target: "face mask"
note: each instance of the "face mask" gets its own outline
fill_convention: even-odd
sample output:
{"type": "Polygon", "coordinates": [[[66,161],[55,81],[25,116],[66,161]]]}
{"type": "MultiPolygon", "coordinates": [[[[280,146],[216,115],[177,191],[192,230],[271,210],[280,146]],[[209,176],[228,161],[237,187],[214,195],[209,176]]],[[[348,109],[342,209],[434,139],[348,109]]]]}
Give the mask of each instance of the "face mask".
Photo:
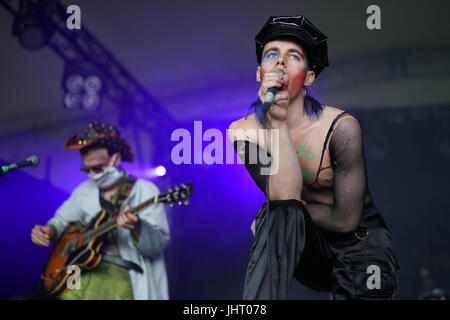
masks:
{"type": "Polygon", "coordinates": [[[91,180],[101,189],[107,189],[115,185],[122,177],[124,173],[123,171],[119,171],[114,165],[115,159],[116,159],[116,155],[114,155],[111,159],[109,166],[100,173],[97,174],[93,176],[91,176],[91,180]]]}

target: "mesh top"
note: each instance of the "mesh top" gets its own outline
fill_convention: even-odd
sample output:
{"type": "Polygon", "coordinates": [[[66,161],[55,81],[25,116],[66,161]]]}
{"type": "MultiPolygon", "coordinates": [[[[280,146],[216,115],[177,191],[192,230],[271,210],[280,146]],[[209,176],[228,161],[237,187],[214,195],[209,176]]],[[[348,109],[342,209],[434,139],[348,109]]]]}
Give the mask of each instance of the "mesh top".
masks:
{"type": "MultiPolygon", "coordinates": [[[[345,110],[334,119],[329,129],[324,143],[319,166],[314,182],[310,183],[303,181],[304,187],[317,187],[320,189],[330,188],[330,186],[321,186],[319,180],[319,175],[325,170],[332,170],[334,178],[331,186],[334,191],[334,207],[333,211],[338,214],[347,215],[357,211],[361,212],[362,208],[373,204],[367,181],[367,175],[363,147],[362,132],[358,120],[348,113],[345,110]],[[328,150],[330,157],[330,166],[322,167],[323,157],[328,150]]],[[[264,153],[264,149],[253,143],[246,140],[238,140],[233,143],[235,148],[258,187],[264,192],[266,183],[266,177],[261,174],[262,163],[268,163],[261,158],[265,156],[270,156],[270,153],[264,153]],[[257,150],[257,159],[252,158],[253,150],[257,150]]]]}

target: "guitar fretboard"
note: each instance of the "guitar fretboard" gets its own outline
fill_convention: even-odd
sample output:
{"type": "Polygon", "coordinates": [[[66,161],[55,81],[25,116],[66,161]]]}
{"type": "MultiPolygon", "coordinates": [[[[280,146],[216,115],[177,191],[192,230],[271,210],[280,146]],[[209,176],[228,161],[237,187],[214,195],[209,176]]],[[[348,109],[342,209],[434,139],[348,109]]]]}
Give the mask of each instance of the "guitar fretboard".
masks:
{"type": "MultiPolygon", "coordinates": [[[[103,223],[96,228],[86,232],[83,244],[86,244],[94,238],[96,238],[102,235],[103,234],[108,232],[113,229],[117,226],[117,218],[119,217],[115,216],[112,220],[103,223]]],[[[158,203],[158,196],[156,196],[146,201],[135,207],[130,209],[130,213],[137,214],[144,209],[154,204],[158,203]]]]}

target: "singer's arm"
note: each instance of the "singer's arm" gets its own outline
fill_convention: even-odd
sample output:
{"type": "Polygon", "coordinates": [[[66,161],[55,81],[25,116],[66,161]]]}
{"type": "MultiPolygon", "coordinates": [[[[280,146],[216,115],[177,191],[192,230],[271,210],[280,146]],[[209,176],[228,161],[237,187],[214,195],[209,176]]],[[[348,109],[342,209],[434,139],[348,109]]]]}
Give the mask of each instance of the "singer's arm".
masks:
{"type": "Polygon", "coordinates": [[[294,199],[300,201],[301,197],[301,192],[303,183],[303,179],[300,165],[293,147],[293,143],[290,135],[286,121],[275,122],[273,120],[270,124],[271,137],[273,135],[271,150],[272,161],[269,179],[269,200],[285,200],[294,199]],[[276,135],[274,131],[279,132],[276,135]]]}
{"type": "MultiPolygon", "coordinates": [[[[271,164],[269,180],[269,200],[280,200],[295,199],[300,201],[303,179],[301,173],[301,169],[294,149],[288,146],[292,146],[292,141],[286,123],[279,123],[272,121],[267,140],[271,154],[271,164]],[[270,138],[274,135],[274,139],[270,138]]],[[[264,150],[265,141],[264,140],[263,131],[256,118],[254,113],[247,118],[243,118],[232,123],[229,128],[228,134],[231,142],[248,141],[247,148],[243,145],[238,151],[238,145],[234,144],[238,153],[255,181],[264,193],[265,192],[266,176],[262,175],[263,167],[261,164],[251,163],[245,160],[245,153],[250,153],[254,152],[248,145],[255,145],[264,150]]]]}
{"type": "Polygon", "coordinates": [[[365,165],[361,129],[357,120],[352,117],[345,117],[336,125],[336,129],[332,136],[330,143],[330,153],[331,161],[334,171],[334,205],[330,205],[317,203],[309,203],[306,207],[313,221],[319,226],[327,230],[344,233],[354,231],[358,226],[362,213],[366,183],[365,165]]]}

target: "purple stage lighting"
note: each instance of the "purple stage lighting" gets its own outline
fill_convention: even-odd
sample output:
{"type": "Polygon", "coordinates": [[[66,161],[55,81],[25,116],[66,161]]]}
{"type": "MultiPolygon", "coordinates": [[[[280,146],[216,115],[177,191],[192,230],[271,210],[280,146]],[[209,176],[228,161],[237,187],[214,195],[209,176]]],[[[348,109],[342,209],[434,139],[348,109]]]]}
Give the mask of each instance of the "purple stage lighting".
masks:
{"type": "Polygon", "coordinates": [[[159,166],[154,169],[156,175],[159,176],[164,176],[166,173],[166,168],[163,166],[159,166]]]}

